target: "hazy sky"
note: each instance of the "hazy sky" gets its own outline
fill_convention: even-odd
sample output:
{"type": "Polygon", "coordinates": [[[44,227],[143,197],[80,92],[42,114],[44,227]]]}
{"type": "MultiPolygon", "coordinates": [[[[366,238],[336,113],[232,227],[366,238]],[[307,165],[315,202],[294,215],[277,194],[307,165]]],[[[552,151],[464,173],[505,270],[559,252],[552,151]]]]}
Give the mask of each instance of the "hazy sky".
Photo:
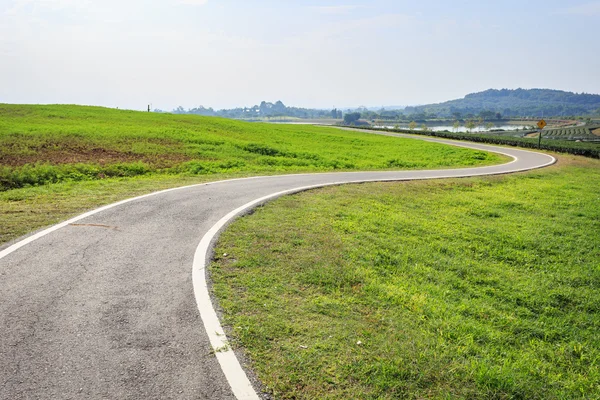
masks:
{"type": "Polygon", "coordinates": [[[223,108],[254,105],[263,100],[281,100],[288,105],[325,108],[335,107],[421,104],[463,97],[467,93],[493,88],[552,88],[579,92],[600,93],[600,1],[514,0],[493,1],[391,0],[355,1],[261,0],[0,0],[0,103],[76,103],[144,110],[148,103],[165,110],[202,105],[223,108]]]}

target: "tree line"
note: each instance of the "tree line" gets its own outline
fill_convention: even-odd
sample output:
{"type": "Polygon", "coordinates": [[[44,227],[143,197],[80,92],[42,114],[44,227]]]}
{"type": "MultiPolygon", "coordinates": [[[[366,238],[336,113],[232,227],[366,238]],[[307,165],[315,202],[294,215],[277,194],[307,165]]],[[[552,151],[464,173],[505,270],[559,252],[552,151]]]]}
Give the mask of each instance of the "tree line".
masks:
{"type": "Polygon", "coordinates": [[[461,99],[435,104],[406,107],[402,109],[388,109],[382,108],[376,111],[362,107],[343,111],[335,108],[330,110],[293,107],[289,107],[278,101],[274,103],[263,101],[257,106],[217,110],[201,106],[187,110],[180,106],[171,112],[177,114],[191,114],[249,120],[280,117],[308,119],[334,119],[357,123],[360,120],[382,120],[408,122],[413,121],[422,122],[434,119],[449,119],[463,121],[482,118],[487,121],[508,118],[547,116],[569,118],[596,115],[600,115],[600,95],[581,93],[576,93],[545,89],[518,89],[514,90],[504,89],[499,90],[492,89],[482,92],[470,94],[461,99]],[[357,113],[361,116],[355,119],[357,113]]]}

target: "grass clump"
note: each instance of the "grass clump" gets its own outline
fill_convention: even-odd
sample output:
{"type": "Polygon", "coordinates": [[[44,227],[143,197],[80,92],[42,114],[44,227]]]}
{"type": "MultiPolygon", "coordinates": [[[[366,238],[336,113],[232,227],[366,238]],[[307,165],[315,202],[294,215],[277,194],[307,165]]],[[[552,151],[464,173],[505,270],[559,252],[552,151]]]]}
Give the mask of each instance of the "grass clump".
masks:
{"type": "Polygon", "coordinates": [[[519,175],[485,178],[399,183],[379,183],[328,188],[282,198],[235,222],[222,236],[216,249],[217,256],[210,269],[215,289],[235,346],[243,347],[259,377],[276,398],[297,399],[328,398],[444,398],[551,399],[597,398],[600,391],[600,207],[600,162],[564,156],[558,166],[519,175]]]}
{"type": "Polygon", "coordinates": [[[251,123],[208,117],[135,112],[94,107],[59,105],[36,106],[0,104],[0,191],[68,181],[78,181],[147,175],[207,175],[241,173],[266,174],[300,172],[320,172],[340,170],[366,170],[412,168],[442,168],[493,164],[504,160],[503,156],[431,143],[390,138],[324,127],[251,123]]]}

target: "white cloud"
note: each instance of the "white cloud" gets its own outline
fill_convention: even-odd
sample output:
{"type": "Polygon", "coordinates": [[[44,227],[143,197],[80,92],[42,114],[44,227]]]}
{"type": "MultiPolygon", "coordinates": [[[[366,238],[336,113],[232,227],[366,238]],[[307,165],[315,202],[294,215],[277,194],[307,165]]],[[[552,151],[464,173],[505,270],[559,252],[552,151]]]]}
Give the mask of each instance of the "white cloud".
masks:
{"type": "Polygon", "coordinates": [[[570,7],[562,10],[562,14],[580,15],[585,16],[596,16],[600,15],[600,1],[594,1],[596,2],[591,2],[570,7]]]}

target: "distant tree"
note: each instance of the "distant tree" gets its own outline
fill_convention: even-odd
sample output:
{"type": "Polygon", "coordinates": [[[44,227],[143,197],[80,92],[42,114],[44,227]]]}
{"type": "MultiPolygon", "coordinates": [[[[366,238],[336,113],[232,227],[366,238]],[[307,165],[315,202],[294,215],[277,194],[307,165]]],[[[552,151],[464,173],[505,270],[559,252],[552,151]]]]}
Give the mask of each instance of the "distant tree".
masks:
{"type": "Polygon", "coordinates": [[[472,120],[467,120],[465,126],[467,129],[470,134],[472,131],[476,126],[475,122],[472,120]]]}
{"type": "Polygon", "coordinates": [[[417,123],[415,121],[411,121],[409,124],[409,129],[412,130],[413,130],[417,127],[417,123]]]}
{"type": "Polygon", "coordinates": [[[486,130],[488,130],[488,131],[494,128],[494,123],[490,122],[489,121],[486,125],[486,130]]]}
{"type": "Polygon", "coordinates": [[[456,120],[453,125],[453,128],[455,132],[457,132],[459,127],[460,127],[460,122],[457,120],[456,120]]]}
{"type": "Polygon", "coordinates": [[[502,114],[498,112],[498,113],[495,114],[496,119],[498,120],[502,119],[502,114]]]}
{"type": "Polygon", "coordinates": [[[480,118],[487,120],[493,119],[495,117],[495,113],[493,111],[485,110],[479,113],[480,118]]]}
{"type": "Polygon", "coordinates": [[[331,112],[331,116],[334,120],[335,118],[336,120],[338,113],[337,109],[334,108],[331,112]]]}
{"type": "Polygon", "coordinates": [[[376,112],[367,110],[361,112],[361,117],[364,119],[369,120],[373,120],[378,118],[379,116],[376,112]]]}
{"type": "Polygon", "coordinates": [[[453,112],[452,115],[456,120],[460,120],[462,117],[462,113],[457,111],[455,112],[453,112]]]}
{"type": "Polygon", "coordinates": [[[270,107],[269,108],[270,102],[268,105],[266,101],[262,101],[259,107],[260,114],[261,116],[265,116],[268,115],[268,114],[270,107]]]}
{"type": "Polygon", "coordinates": [[[352,125],[354,124],[360,119],[361,115],[359,112],[355,112],[351,113],[348,113],[344,115],[344,124],[348,125],[352,125]]]}
{"type": "Polygon", "coordinates": [[[413,114],[413,120],[420,122],[425,121],[428,117],[427,113],[423,112],[419,113],[417,113],[413,114]]]}
{"type": "Polygon", "coordinates": [[[287,110],[287,108],[281,101],[277,101],[273,106],[273,112],[276,114],[285,115],[287,110]]]}
{"type": "Polygon", "coordinates": [[[428,129],[427,125],[423,123],[421,126],[421,130],[424,131],[428,131],[428,129]]]}

